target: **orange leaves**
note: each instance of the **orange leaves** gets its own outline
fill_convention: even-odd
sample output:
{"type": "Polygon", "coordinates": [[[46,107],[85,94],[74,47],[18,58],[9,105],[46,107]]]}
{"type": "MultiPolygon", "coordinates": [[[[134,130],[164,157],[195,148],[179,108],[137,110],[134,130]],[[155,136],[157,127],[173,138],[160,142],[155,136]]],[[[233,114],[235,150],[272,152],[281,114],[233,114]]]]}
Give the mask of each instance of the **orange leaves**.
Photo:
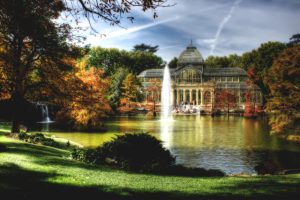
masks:
{"type": "Polygon", "coordinates": [[[91,127],[97,126],[100,122],[102,118],[106,116],[111,110],[108,100],[106,99],[106,95],[109,85],[109,81],[107,78],[103,78],[103,70],[92,67],[86,70],[85,67],[80,67],[76,66],[74,72],[65,78],[68,84],[66,89],[68,90],[71,97],[70,99],[68,98],[63,101],[64,107],[58,114],[60,118],[65,120],[67,119],[72,121],[76,125],[81,125],[91,127]]]}
{"type": "Polygon", "coordinates": [[[140,91],[141,87],[140,83],[133,73],[129,73],[125,78],[122,83],[122,98],[120,98],[120,105],[118,109],[121,113],[122,112],[130,111],[136,107],[136,103],[141,99],[141,95],[140,91]]]}

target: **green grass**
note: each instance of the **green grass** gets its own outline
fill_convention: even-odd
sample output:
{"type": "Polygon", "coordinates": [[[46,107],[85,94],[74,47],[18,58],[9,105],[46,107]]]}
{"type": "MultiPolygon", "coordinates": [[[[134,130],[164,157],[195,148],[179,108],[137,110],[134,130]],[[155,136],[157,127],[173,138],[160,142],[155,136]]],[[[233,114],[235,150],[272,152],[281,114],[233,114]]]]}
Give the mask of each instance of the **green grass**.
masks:
{"type": "Polygon", "coordinates": [[[27,198],[36,197],[55,197],[86,198],[94,196],[98,199],[188,199],[291,199],[297,199],[300,195],[300,175],[265,176],[247,177],[233,177],[213,178],[165,176],[146,174],[131,173],[105,167],[98,167],[85,164],[71,160],[68,151],[58,149],[44,146],[29,144],[3,136],[5,132],[0,130],[0,192],[1,196],[8,195],[12,197],[27,198]]]}

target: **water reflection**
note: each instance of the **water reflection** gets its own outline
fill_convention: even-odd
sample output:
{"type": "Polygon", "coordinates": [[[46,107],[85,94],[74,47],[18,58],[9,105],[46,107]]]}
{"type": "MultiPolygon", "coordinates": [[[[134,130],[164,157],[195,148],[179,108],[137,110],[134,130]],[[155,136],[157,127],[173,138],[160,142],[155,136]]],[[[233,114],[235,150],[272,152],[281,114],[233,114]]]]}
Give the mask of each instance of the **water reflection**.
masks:
{"type": "Polygon", "coordinates": [[[176,157],[177,162],[191,167],[203,167],[209,169],[220,169],[229,174],[234,173],[254,173],[254,167],[262,163],[281,169],[292,168],[300,168],[300,148],[298,144],[281,141],[277,138],[269,135],[269,128],[265,119],[255,120],[247,119],[240,117],[228,116],[217,117],[213,118],[208,116],[175,116],[174,121],[168,122],[162,122],[157,119],[150,119],[143,116],[141,117],[120,117],[110,120],[106,124],[110,131],[103,133],[53,133],[57,136],[64,137],[87,146],[99,146],[104,142],[108,141],[116,134],[121,134],[127,132],[147,132],[152,135],[163,141],[164,146],[169,149],[176,157]]]}

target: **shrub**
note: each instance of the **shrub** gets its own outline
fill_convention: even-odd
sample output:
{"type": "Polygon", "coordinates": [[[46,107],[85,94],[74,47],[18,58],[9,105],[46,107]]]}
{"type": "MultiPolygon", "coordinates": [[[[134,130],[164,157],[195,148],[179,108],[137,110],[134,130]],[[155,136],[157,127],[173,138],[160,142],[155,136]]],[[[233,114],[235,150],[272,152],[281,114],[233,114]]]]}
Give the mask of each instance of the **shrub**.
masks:
{"type": "Polygon", "coordinates": [[[167,168],[175,163],[175,158],[171,155],[170,151],[163,147],[161,142],[154,137],[148,134],[142,133],[140,134],[129,134],[118,136],[113,141],[105,143],[102,147],[101,146],[98,150],[101,154],[102,159],[110,159],[115,160],[118,165],[122,168],[132,170],[140,170],[151,171],[157,168],[167,168]]]}
{"type": "Polygon", "coordinates": [[[99,156],[96,149],[73,149],[73,152],[72,150],[71,155],[73,159],[81,161],[87,163],[98,164],[102,162],[100,161],[99,163],[99,156]]]}
{"type": "Polygon", "coordinates": [[[30,143],[34,143],[35,144],[40,143],[45,140],[45,136],[41,133],[35,133],[37,134],[33,134],[29,136],[29,141],[30,143]]]}
{"type": "Polygon", "coordinates": [[[171,155],[170,151],[163,147],[161,142],[154,137],[144,133],[138,134],[129,134],[118,136],[113,140],[104,144],[102,146],[95,149],[89,149],[73,150],[72,155],[73,158],[79,160],[89,163],[99,164],[104,163],[115,164],[121,168],[130,170],[139,171],[153,171],[157,169],[167,168],[175,163],[175,158],[171,155]]]}
{"type": "Polygon", "coordinates": [[[60,148],[62,147],[62,145],[51,138],[45,137],[44,134],[40,133],[36,133],[36,134],[29,135],[25,133],[22,132],[18,134],[18,138],[27,142],[35,144],[41,144],[47,146],[55,147],[60,148]]]}
{"type": "Polygon", "coordinates": [[[27,140],[29,137],[29,135],[24,132],[20,132],[18,135],[18,139],[23,140],[27,140]]]}

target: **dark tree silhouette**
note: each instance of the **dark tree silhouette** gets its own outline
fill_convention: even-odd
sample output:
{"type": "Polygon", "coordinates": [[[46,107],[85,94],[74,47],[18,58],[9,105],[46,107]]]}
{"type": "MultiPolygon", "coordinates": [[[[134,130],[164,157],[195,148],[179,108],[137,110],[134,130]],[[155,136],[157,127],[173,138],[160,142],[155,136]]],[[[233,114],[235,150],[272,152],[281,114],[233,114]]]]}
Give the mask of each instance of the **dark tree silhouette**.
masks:
{"type": "Polygon", "coordinates": [[[145,52],[156,53],[158,50],[159,45],[158,47],[158,45],[154,46],[148,45],[143,43],[141,44],[136,45],[133,47],[133,51],[138,51],[145,52]]]}

